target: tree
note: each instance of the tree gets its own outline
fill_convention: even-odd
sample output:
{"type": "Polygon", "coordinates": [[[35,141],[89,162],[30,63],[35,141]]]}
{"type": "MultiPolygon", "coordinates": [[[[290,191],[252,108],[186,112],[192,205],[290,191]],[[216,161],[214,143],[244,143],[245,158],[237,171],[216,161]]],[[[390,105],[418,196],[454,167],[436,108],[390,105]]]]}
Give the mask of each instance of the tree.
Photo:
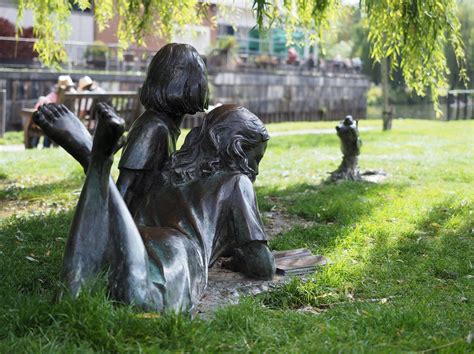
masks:
{"type": "MultiPolygon", "coordinates": [[[[378,63],[384,58],[388,59],[391,72],[398,67],[402,72],[407,86],[419,95],[424,95],[428,88],[431,92],[437,113],[441,113],[438,103],[438,95],[447,88],[448,69],[445,51],[446,44],[451,44],[459,70],[459,77],[466,80],[466,72],[464,68],[464,53],[456,0],[360,0],[361,11],[368,27],[368,37],[371,44],[371,55],[378,63]]],[[[175,28],[199,23],[210,3],[205,1],[191,0],[95,0],[94,11],[99,28],[105,28],[117,13],[119,17],[118,34],[119,42],[124,48],[131,43],[143,44],[146,33],[169,38],[175,28]]],[[[335,20],[342,5],[340,0],[254,0],[253,4],[259,28],[264,29],[276,25],[285,27],[290,43],[296,31],[303,29],[309,40],[324,40],[324,32],[328,29],[331,22],[335,20]]],[[[71,30],[67,20],[73,5],[82,9],[91,8],[91,0],[19,0],[19,19],[26,8],[34,11],[34,33],[38,40],[34,46],[41,60],[48,66],[66,60],[66,53],[62,44],[71,30]]]]}
{"type": "MultiPolygon", "coordinates": [[[[467,76],[470,80],[470,87],[473,87],[472,79],[474,78],[474,2],[465,0],[459,3],[459,18],[461,25],[461,34],[465,45],[466,67],[467,76]]],[[[462,90],[463,86],[460,78],[460,74],[455,54],[452,48],[448,47],[447,50],[447,55],[448,67],[450,72],[449,77],[449,88],[453,89],[457,88],[462,90]]]]}

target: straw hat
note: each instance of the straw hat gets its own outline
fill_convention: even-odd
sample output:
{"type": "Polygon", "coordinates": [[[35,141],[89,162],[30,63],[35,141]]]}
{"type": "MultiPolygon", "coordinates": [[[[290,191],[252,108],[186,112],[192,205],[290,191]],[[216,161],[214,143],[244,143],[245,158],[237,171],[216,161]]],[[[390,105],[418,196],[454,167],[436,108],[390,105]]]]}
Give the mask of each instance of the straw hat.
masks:
{"type": "Polygon", "coordinates": [[[61,89],[65,89],[69,87],[73,87],[74,86],[74,82],[73,81],[69,75],[60,75],[58,78],[57,86],[61,88],[61,89]]]}
{"type": "Polygon", "coordinates": [[[78,90],[81,91],[85,89],[85,88],[89,86],[96,85],[96,82],[92,80],[89,76],[85,76],[81,78],[80,78],[78,86],[78,90]]]}

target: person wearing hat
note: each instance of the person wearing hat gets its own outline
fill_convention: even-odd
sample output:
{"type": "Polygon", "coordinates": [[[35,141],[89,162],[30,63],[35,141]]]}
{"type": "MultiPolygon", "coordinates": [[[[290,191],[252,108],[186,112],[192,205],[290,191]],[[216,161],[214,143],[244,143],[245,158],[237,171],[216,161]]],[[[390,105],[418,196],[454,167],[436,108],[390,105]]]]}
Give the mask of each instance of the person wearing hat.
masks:
{"type": "MultiPolygon", "coordinates": [[[[99,86],[96,81],[93,81],[89,76],[85,76],[80,79],[78,85],[78,93],[105,93],[106,91],[99,86]]],[[[91,99],[84,99],[86,100],[81,100],[80,105],[79,114],[79,118],[84,119],[90,112],[92,106],[93,100],[91,99]]]]}
{"type": "MultiPolygon", "coordinates": [[[[59,92],[75,92],[75,85],[72,79],[69,75],[60,75],[56,85],[54,85],[53,90],[46,96],[40,96],[37,102],[34,107],[35,111],[36,110],[43,105],[50,103],[59,103],[59,92]]],[[[46,135],[44,136],[43,147],[45,148],[49,148],[51,144],[50,140],[46,135]]],[[[37,140],[32,142],[32,147],[37,147],[39,142],[39,138],[34,138],[37,140]]]]}
{"type": "Polygon", "coordinates": [[[89,76],[85,76],[81,78],[80,79],[78,85],[78,92],[83,92],[83,93],[87,92],[98,93],[105,93],[106,91],[99,86],[97,82],[92,80],[89,76]]]}
{"type": "Polygon", "coordinates": [[[36,110],[41,106],[48,103],[58,103],[59,99],[59,92],[63,91],[68,92],[75,92],[75,85],[73,81],[69,75],[59,75],[57,84],[53,88],[53,90],[46,96],[41,96],[36,104],[34,108],[36,110]]]}

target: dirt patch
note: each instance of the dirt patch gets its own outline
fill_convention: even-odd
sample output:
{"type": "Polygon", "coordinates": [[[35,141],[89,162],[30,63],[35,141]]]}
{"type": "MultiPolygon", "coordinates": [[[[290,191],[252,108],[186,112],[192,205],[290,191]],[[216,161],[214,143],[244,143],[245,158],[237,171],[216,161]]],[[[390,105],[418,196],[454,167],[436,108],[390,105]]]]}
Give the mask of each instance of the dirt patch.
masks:
{"type": "Polygon", "coordinates": [[[273,207],[271,212],[267,212],[261,213],[265,221],[265,229],[267,236],[269,240],[282,233],[290,230],[296,226],[307,228],[316,225],[316,222],[310,221],[297,216],[289,214],[285,210],[280,207],[273,207]]]}
{"type": "Polygon", "coordinates": [[[265,281],[252,279],[248,278],[241,273],[233,272],[222,267],[223,258],[217,260],[213,267],[209,269],[208,284],[203,296],[197,307],[197,315],[201,317],[205,317],[211,314],[216,310],[224,306],[238,304],[242,296],[253,296],[271,289],[283,283],[290,278],[277,275],[272,281],[265,281]]]}

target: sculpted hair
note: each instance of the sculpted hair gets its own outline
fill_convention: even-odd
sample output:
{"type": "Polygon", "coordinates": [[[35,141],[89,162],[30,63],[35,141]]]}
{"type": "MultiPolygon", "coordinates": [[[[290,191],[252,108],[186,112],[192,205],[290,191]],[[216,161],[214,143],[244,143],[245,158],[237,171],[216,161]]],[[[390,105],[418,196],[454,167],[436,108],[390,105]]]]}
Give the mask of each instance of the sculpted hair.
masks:
{"type": "Polygon", "coordinates": [[[198,52],[191,45],[172,43],[166,45],[157,52],[150,63],[145,80],[140,93],[140,100],[142,104],[146,109],[175,114],[193,114],[204,110],[208,105],[208,90],[207,71],[204,63],[198,52]]]}
{"type": "Polygon", "coordinates": [[[233,105],[224,105],[215,109],[208,114],[200,127],[193,128],[186,138],[182,148],[173,154],[167,164],[162,175],[165,183],[179,184],[203,177],[210,176],[219,171],[237,171],[246,175],[254,182],[257,173],[249,166],[246,152],[251,150],[270,138],[265,127],[259,118],[245,108],[233,105]]]}

